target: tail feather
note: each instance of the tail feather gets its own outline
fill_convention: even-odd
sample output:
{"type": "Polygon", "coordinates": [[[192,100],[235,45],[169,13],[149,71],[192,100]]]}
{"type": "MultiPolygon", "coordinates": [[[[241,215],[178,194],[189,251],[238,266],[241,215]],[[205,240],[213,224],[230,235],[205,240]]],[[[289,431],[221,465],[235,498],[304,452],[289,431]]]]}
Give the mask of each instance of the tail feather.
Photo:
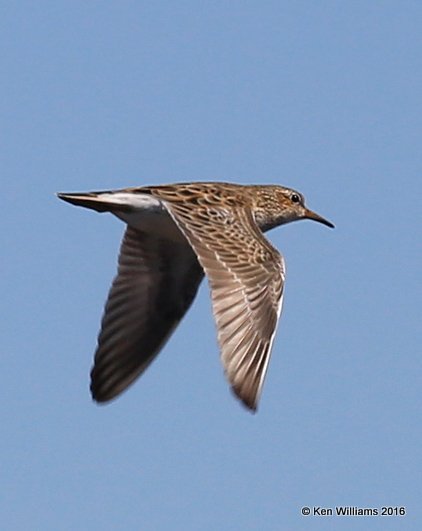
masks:
{"type": "Polygon", "coordinates": [[[125,204],[119,201],[113,200],[113,192],[90,192],[88,193],[57,193],[57,196],[64,201],[74,205],[91,209],[100,212],[108,212],[116,210],[121,211],[130,211],[133,207],[129,204],[125,204]]]}

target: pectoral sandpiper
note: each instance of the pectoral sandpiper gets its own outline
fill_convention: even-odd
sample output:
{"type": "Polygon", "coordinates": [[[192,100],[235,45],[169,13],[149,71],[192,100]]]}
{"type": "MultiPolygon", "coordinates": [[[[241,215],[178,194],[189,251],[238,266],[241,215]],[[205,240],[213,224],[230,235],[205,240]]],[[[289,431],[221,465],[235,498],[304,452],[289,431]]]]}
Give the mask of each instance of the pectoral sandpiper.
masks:
{"type": "Polygon", "coordinates": [[[303,196],[297,191],[277,185],[241,185],[213,182],[199,182],[157,186],[149,186],[110,191],[82,193],[59,193],[58,197],[72,204],[103,212],[111,212],[127,224],[120,251],[117,275],[113,282],[105,307],[91,379],[91,394],[96,402],[106,402],[115,398],[131,384],[149,365],[162,348],[192,303],[204,274],[208,277],[222,361],[228,381],[237,397],[251,410],[256,410],[267,369],[276,328],[282,305],[285,270],[283,258],[262,233],[281,224],[303,219],[312,219],[333,228],[331,223],[306,207],[303,196]]]}

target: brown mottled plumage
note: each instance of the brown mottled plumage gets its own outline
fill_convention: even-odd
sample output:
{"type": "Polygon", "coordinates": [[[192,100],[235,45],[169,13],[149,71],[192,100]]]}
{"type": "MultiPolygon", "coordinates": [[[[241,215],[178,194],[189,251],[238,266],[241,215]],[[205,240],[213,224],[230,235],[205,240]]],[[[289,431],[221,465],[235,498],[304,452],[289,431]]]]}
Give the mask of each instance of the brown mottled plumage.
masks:
{"type": "Polygon", "coordinates": [[[132,188],[115,191],[57,195],[66,202],[103,212],[108,210],[128,224],[120,251],[118,273],[111,288],[105,309],[91,376],[91,390],[95,401],[106,402],[118,396],[144,371],[161,349],[190,306],[205,272],[209,282],[223,365],[228,379],[235,393],[249,409],[256,410],[271,353],[271,348],[281,310],[285,271],[283,258],[264,236],[262,232],[282,224],[301,219],[313,219],[333,228],[331,223],[305,207],[303,196],[296,191],[276,185],[260,186],[197,182],[192,183],[132,188]]]}

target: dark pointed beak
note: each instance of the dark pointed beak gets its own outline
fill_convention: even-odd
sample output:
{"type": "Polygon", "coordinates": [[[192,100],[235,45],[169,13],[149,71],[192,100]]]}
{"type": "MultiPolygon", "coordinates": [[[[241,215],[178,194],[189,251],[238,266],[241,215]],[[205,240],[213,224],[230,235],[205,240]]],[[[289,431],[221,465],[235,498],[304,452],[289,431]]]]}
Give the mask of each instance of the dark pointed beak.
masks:
{"type": "Polygon", "coordinates": [[[308,209],[306,209],[304,218],[313,220],[323,224],[331,228],[333,228],[336,226],[321,216],[314,212],[308,209]]]}

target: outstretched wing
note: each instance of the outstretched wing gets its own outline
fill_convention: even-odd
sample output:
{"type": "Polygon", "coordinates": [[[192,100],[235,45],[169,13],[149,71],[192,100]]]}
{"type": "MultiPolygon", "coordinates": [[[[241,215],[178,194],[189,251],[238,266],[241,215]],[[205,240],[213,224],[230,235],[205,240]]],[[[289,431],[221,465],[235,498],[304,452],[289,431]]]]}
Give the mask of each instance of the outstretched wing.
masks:
{"type": "Polygon", "coordinates": [[[154,188],[154,194],[162,200],[178,226],[192,246],[209,280],[214,314],[217,326],[222,362],[228,379],[235,393],[249,409],[256,410],[270,358],[272,344],[281,309],[285,272],[283,258],[273,247],[258,228],[249,209],[245,206],[225,208],[224,205],[207,203],[204,198],[190,197],[188,193],[176,198],[166,187],[154,188]]]}
{"type": "Polygon", "coordinates": [[[189,243],[177,243],[128,227],[123,238],[119,258],[118,273],[113,282],[105,308],[98,340],[98,346],[91,375],[91,391],[94,399],[99,402],[106,402],[116,397],[123,391],[145,370],[162,348],[192,303],[203,276],[203,271],[189,243]]]}

